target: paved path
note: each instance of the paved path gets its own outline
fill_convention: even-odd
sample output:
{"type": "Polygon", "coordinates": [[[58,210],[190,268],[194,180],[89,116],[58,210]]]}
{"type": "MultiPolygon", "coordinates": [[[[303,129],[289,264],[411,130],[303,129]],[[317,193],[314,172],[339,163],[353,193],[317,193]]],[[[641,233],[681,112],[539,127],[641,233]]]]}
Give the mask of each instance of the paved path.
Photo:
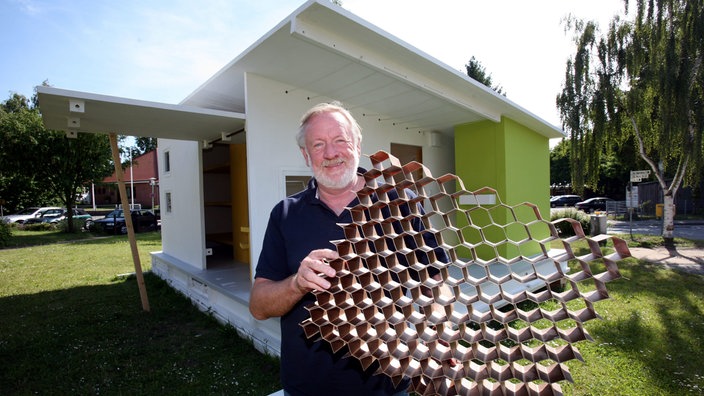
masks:
{"type": "MultiPolygon", "coordinates": [[[[663,265],[669,268],[676,269],[690,273],[704,275],[704,249],[693,247],[680,247],[668,248],[661,246],[653,248],[647,248],[629,247],[632,255],[636,258],[663,265]]],[[[607,220],[608,234],[617,234],[628,235],[631,231],[635,234],[660,235],[662,231],[662,222],[658,220],[650,220],[629,222],[623,221],[607,220]]],[[[695,240],[704,240],[704,221],[700,220],[675,221],[675,236],[695,240]]]]}
{"type": "Polygon", "coordinates": [[[649,248],[629,247],[633,257],[658,264],[661,264],[669,268],[676,269],[686,272],[695,274],[704,275],[704,249],[698,248],[679,247],[669,248],[661,247],[649,248]]]}
{"type": "MultiPolygon", "coordinates": [[[[633,234],[658,235],[662,235],[662,221],[656,220],[632,221],[634,222],[611,220],[607,220],[608,234],[628,234],[632,232],[633,234]]],[[[684,220],[682,221],[675,221],[675,225],[674,236],[677,237],[695,240],[704,240],[704,220],[684,220]]]]}

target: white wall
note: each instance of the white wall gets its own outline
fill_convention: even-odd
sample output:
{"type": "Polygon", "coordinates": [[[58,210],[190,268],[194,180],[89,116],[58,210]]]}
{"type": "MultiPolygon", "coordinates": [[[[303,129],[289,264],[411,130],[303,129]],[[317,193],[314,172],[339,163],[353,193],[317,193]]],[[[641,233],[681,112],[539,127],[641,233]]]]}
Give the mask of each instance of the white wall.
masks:
{"type": "Polygon", "coordinates": [[[162,225],[162,251],[166,254],[176,258],[198,269],[205,269],[205,251],[204,216],[201,155],[198,142],[163,139],[158,139],[159,155],[159,188],[161,208],[160,212],[162,225]],[[166,151],[170,154],[170,171],[166,172],[164,160],[166,151]],[[172,211],[168,214],[166,195],[170,191],[172,199],[172,211]]]}
{"type": "MultiPolygon", "coordinates": [[[[295,136],[301,115],[308,109],[317,103],[339,99],[329,98],[250,73],[245,76],[246,94],[246,127],[250,224],[250,249],[252,268],[256,267],[269,214],[274,205],[284,197],[283,174],[287,172],[310,173],[295,142],[295,136]]],[[[370,167],[369,159],[365,156],[380,150],[390,151],[390,143],[399,143],[422,146],[424,163],[435,177],[448,173],[454,173],[454,142],[445,137],[439,147],[430,147],[430,140],[427,135],[408,131],[389,122],[378,122],[378,116],[363,116],[372,112],[359,108],[349,108],[363,130],[362,159],[359,164],[366,169],[370,167]]]]}

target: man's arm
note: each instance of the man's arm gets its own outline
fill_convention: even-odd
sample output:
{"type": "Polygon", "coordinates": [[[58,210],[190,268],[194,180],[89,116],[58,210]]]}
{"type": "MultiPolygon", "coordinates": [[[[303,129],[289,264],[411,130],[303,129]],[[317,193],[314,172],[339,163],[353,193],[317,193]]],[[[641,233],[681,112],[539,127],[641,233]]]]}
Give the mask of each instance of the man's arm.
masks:
{"type": "Polygon", "coordinates": [[[298,272],[280,281],[276,281],[260,277],[256,278],[251,291],[249,307],[251,313],[258,321],[274,317],[279,317],[290,311],[301,299],[304,295],[313,290],[327,290],[331,285],[324,277],[335,277],[336,271],[326,261],[338,258],[337,252],[329,249],[319,249],[311,252],[301,263],[298,272]]]}

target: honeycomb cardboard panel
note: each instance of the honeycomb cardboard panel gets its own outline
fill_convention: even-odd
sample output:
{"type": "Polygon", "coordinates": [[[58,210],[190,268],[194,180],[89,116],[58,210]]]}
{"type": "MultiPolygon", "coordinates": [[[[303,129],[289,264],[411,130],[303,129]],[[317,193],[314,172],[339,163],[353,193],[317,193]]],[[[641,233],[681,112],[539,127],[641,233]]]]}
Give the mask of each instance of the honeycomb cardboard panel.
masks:
{"type": "Polygon", "coordinates": [[[503,203],[495,190],[487,187],[468,192],[458,176],[448,174],[435,178],[425,166],[415,161],[404,165],[388,153],[381,151],[370,156],[373,168],[364,174],[365,187],[358,192],[359,204],[349,208],[353,222],[341,225],[346,239],[333,242],[341,258],[329,263],[337,271],[329,289],[315,292],[316,302],[308,307],[310,317],[301,323],[308,338],[321,337],[336,351],[346,348],[349,356],[359,360],[364,368],[377,364],[377,374],[389,376],[396,384],[404,378],[410,378],[410,390],[422,395],[540,395],[561,394],[560,382],[573,380],[564,362],[583,358],[574,344],[591,338],[583,326],[584,322],[599,317],[593,304],[609,297],[605,284],[620,277],[616,262],[631,255],[626,244],[622,239],[603,235],[587,237],[577,220],[567,219],[575,233],[572,237],[560,238],[555,224],[543,219],[536,205],[527,202],[512,206],[503,203]],[[436,250],[425,243],[424,233],[431,233],[449,260],[440,260],[436,250]],[[590,252],[578,257],[571,246],[578,241],[586,241],[590,252]],[[604,254],[601,247],[609,239],[613,245],[613,253],[604,254]],[[560,241],[564,249],[550,249],[554,241],[560,241]],[[576,263],[577,270],[570,272],[566,262],[576,263]],[[423,230],[412,227],[420,220],[423,230]],[[565,288],[550,288],[555,284],[563,284],[565,288]]]}

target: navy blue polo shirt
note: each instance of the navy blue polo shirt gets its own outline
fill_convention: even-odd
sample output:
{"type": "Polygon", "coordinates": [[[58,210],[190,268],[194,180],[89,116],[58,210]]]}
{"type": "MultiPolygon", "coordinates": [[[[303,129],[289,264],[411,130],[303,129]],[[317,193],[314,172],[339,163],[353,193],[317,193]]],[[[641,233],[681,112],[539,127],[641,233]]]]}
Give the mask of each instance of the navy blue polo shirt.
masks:
{"type": "MultiPolygon", "coordinates": [[[[390,395],[406,388],[408,383],[404,380],[396,390],[387,375],[373,375],[378,367],[374,363],[365,372],[356,358],[345,358],[346,347],[334,354],[327,341],[307,339],[300,323],[310,316],[305,306],[315,302],[314,294],[308,293],[286,314],[281,317],[281,379],[284,390],[293,395],[390,395]]],[[[255,277],[281,281],[296,273],[302,260],[313,250],[325,248],[335,250],[335,246],[329,241],[344,239],[345,235],[339,223],[352,223],[351,213],[345,209],[339,217],[316,197],[317,189],[315,180],[311,179],[306,190],[289,197],[278,203],[271,212],[263,242],[263,247],[257,265],[255,277]]],[[[437,247],[433,234],[427,233],[426,244],[432,247],[437,247]]],[[[437,259],[447,262],[447,257],[441,249],[436,249],[437,259]]],[[[417,221],[414,228],[422,231],[422,221],[417,221]]],[[[356,199],[348,206],[354,206],[360,202],[356,199]]]]}

